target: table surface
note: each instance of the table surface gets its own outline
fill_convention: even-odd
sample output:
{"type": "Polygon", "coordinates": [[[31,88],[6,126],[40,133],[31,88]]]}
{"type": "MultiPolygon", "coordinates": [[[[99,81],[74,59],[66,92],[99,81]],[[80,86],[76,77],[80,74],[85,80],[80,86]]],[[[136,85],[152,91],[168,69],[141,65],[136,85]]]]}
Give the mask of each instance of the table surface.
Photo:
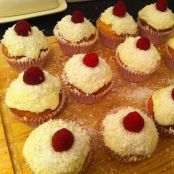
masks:
{"type": "MultiPolygon", "coordinates": [[[[96,19],[98,18],[101,13],[105,9],[110,6],[112,6],[118,1],[114,0],[91,0],[93,1],[80,2],[72,3],[68,3],[68,6],[66,10],[60,13],[50,15],[28,19],[28,23],[29,21],[31,24],[39,27],[39,29],[43,30],[43,31],[46,36],[50,36],[53,35],[53,31],[52,33],[53,28],[57,22],[58,21],[63,17],[68,14],[70,14],[75,10],[79,9],[83,11],[86,17],[89,19],[95,24],[96,19]]],[[[138,11],[146,5],[157,1],[155,0],[124,0],[126,4],[128,12],[129,12],[136,20],[138,11]]],[[[1,24],[0,27],[0,37],[1,39],[6,29],[14,24],[14,22],[10,22],[12,23],[1,24]]],[[[169,8],[173,10],[174,13],[174,0],[168,0],[169,8]]]]}

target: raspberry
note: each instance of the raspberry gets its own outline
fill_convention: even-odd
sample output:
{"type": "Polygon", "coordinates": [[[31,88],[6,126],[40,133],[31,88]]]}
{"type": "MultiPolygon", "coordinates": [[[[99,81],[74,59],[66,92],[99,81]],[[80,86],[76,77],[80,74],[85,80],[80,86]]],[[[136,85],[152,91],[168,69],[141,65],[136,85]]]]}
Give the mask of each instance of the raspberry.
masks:
{"type": "Polygon", "coordinates": [[[71,19],[72,22],[77,23],[83,23],[84,21],[84,14],[81,12],[83,11],[77,10],[73,12],[71,19]]]}
{"type": "Polygon", "coordinates": [[[63,128],[59,130],[53,135],[52,140],[52,145],[53,149],[57,152],[60,152],[69,150],[72,146],[74,142],[74,137],[72,133],[72,132],[65,128],[63,128]]]}
{"type": "Polygon", "coordinates": [[[36,67],[31,67],[29,68],[25,71],[23,76],[23,80],[26,84],[33,85],[41,84],[43,81],[44,83],[45,77],[43,72],[40,68],[36,67]]]}
{"type": "Polygon", "coordinates": [[[89,53],[85,55],[83,59],[83,62],[86,66],[94,68],[95,67],[98,65],[99,61],[98,55],[95,53],[89,53]]]}
{"type": "Polygon", "coordinates": [[[171,95],[173,100],[174,100],[174,90],[173,88],[172,93],[171,95]]]}
{"type": "Polygon", "coordinates": [[[126,8],[125,3],[121,0],[119,0],[115,5],[113,9],[113,14],[116,16],[120,17],[124,17],[126,13],[126,8]]]}
{"type": "Polygon", "coordinates": [[[144,120],[141,115],[137,112],[136,111],[134,112],[129,113],[126,117],[125,116],[123,121],[124,127],[125,129],[131,132],[139,132],[143,129],[144,125],[144,120]]]}
{"type": "Polygon", "coordinates": [[[167,10],[168,6],[167,0],[157,0],[156,5],[156,9],[162,12],[165,12],[167,10]]]}
{"type": "Polygon", "coordinates": [[[19,21],[18,21],[15,26],[14,29],[16,33],[20,36],[28,36],[31,32],[31,25],[27,22],[23,20],[19,21]]]}
{"type": "Polygon", "coordinates": [[[151,44],[149,39],[146,37],[142,37],[138,39],[136,45],[136,47],[142,50],[148,50],[149,49],[151,44]]]}

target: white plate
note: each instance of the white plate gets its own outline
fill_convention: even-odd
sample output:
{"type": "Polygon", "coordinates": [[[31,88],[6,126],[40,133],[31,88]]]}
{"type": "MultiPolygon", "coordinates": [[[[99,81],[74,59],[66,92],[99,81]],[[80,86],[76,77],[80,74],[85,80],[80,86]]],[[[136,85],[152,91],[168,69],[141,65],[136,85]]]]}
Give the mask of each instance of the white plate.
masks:
{"type": "Polygon", "coordinates": [[[36,17],[46,15],[55,13],[60,12],[66,9],[67,8],[67,4],[65,0],[57,0],[58,6],[58,7],[53,9],[41,11],[33,13],[31,13],[20,15],[13,16],[7,17],[0,17],[0,23],[5,23],[19,20],[24,19],[36,17]]]}

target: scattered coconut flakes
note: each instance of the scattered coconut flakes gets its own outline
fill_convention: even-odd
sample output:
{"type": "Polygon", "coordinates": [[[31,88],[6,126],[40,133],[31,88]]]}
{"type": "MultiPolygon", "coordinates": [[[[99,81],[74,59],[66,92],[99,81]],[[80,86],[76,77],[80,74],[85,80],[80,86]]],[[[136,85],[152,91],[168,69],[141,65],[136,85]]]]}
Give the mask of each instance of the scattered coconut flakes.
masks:
{"type": "Polygon", "coordinates": [[[154,90],[151,89],[147,87],[139,87],[134,90],[132,90],[128,88],[122,88],[121,91],[123,92],[120,92],[122,96],[126,98],[128,100],[139,101],[143,101],[147,99],[147,98],[151,96],[154,90]]]}

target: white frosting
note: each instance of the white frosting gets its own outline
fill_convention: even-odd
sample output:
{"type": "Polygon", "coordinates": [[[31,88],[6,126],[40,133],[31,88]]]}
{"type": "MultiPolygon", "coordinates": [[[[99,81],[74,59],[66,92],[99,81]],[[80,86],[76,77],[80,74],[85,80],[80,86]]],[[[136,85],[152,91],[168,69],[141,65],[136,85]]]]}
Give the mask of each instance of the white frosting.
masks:
{"type": "Polygon", "coordinates": [[[143,72],[147,72],[147,73],[154,69],[157,65],[157,62],[160,61],[160,56],[157,50],[153,45],[152,42],[150,48],[147,50],[141,50],[135,46],[137,41],[140,37],[132,38],[134,37],[130,37],[126,39],[125,42],[120,44],[117,48],[117,52],[119,55],[120,60],[126,65],[127,65],[129,69],[136,71],[143,72]]]}
{"type": "Polygon", "coordinates": [[[34,173],[39,174],[75,174],[79,173],[82,169],[85,161],[87,157],[90,150],[90,138],[87,132],[79,126],[72,122],[66,122],[62,120],[50,120],[37,128],[30,134],[24,145],[23,152],[23,154],[27,162],[30,166],[34,173]],[[54,134],[57,130],[62,129],[62,128],[66,128],[72,132],[74,136],[74,143],[72,147],[67,151],[59,152],[55,152],[52,146],[52,138],[54,134]]]}
{"type": "Polygon", "coordinates": [[[148,5],[144,7],[144,8],[140,10],[138,14],[139,18],[146,22],[149,25],[158,30],[163,30],[171,28],[174,26],[174,15],[170,9],[168,9],[164,12],[162,12],[156,9],[156,4],[150,4],[152,5],[148,5]]]}
{"type": "Polygon", "coordinates": [[[70,58],[65,65],[64,70],[65,76],[66,74],[67,82],[68,82],[74,86],[87,94],[91,94],[97,91],[101,88],[106,84],[111,81],[112,77],[112,71],[108,64],[105,61],[105,60],[99,57],[99,62],[97,66],[93,68],[87,66],[83,64],[83,57],[86,55],[84,54],[77,54],[70,58]]]}
{"type": "Polygon", "coordinates": [[[152,119],[150,118],[144,113],[139,110],[134,108],[129,107],[127,108],[123,108],[118,111],[118,112],[111,114],[107,115],[103,121],[103,125],[104,129],[103,131],[104,141],[105,145],[109,148],[114,152],[122,156],[133,155],[137,155],[150,156],[155,149],[157,145],[158,139],[158,134],[154,123],[152,119]],[[123,120],[125,116],[129,113],[134,111],[138,111],[136,112],[140,113],[144,120],[144,128],[138,133],[131,132],[125,129],[123,124],[123,120]]]}
{"type": "Polygon", "coordinates": [[[174,86],[168,86],[170,87],[163,88],[156,91],[154,93],[152,96],[153,104],[154,117],[156,122],[161,125],[167,126],[169,125],[173,125],[174,123],[174,100],[173,100],[171,95],[173,90],[174,86]]]}
{"type": "Polygon", "coordinates": [[[83,23],[75,23],[71,21],[71,15],[67,15],[60,21],[57,24],[54,31],[55,35],[59,35],[64,39],[68,41],[73,43],[77,43],[83,41],[84,39],[88,39],[93,35],[95,35],[96,31],[96,29],[92,24],[90,21],[85,18],[83,23]]]}
{"type": "Polygon", "coordinates": [[[19,75],[17,79],[13,81],[8,89],[6,94],[5,101],[7,105],[9,108],[13,108],[24,111],[28,111],[38,113],[44,112],[45,110],[49,109],[53,110],[56,109],[59,104],[59,98],[60,88],[61,88],[59,79],[49,74],[48,72],[44,71],[45,79],[46,80],[42,83],[37,85],[30,85],[26,84],[23,80],[23,72],[19,75]]]}
{"type": "Polygon", "coordinates": [[[113,15],[113,7],[110,7],[104,11],[101,15],[100,20],[107,25],[111,25],[111,27],[112,31],[119,35],[124,34],[136,34],[137,32],[137,25],[133,18],[130,14],[126,12],[126,15],[124,17],[120,17],[113,15]]]}
{"type": "Polygon", "coordinates": [[[167,43],[170,48],[174,49],[174,37],[172,38],[170,38],[167,42],[167,43]]]}
{"type": "Polygon", "coordinates": [[[10,56],[11,57],[16,57],[20,56],[25,57],[29,59],[36,59],[39,57],[41,49],[47,49],[48,47],[48,45],[47,40],[42,31],[40,31],[36,26],[32,27],[32,31],[31,32],[28,36],[24,37],[22,36],[18,36],[14,29],[14,26],[10,27],[12,28],[8,28],[5,33],[1,42],[4,44],[7,49],[10,56]]]}

